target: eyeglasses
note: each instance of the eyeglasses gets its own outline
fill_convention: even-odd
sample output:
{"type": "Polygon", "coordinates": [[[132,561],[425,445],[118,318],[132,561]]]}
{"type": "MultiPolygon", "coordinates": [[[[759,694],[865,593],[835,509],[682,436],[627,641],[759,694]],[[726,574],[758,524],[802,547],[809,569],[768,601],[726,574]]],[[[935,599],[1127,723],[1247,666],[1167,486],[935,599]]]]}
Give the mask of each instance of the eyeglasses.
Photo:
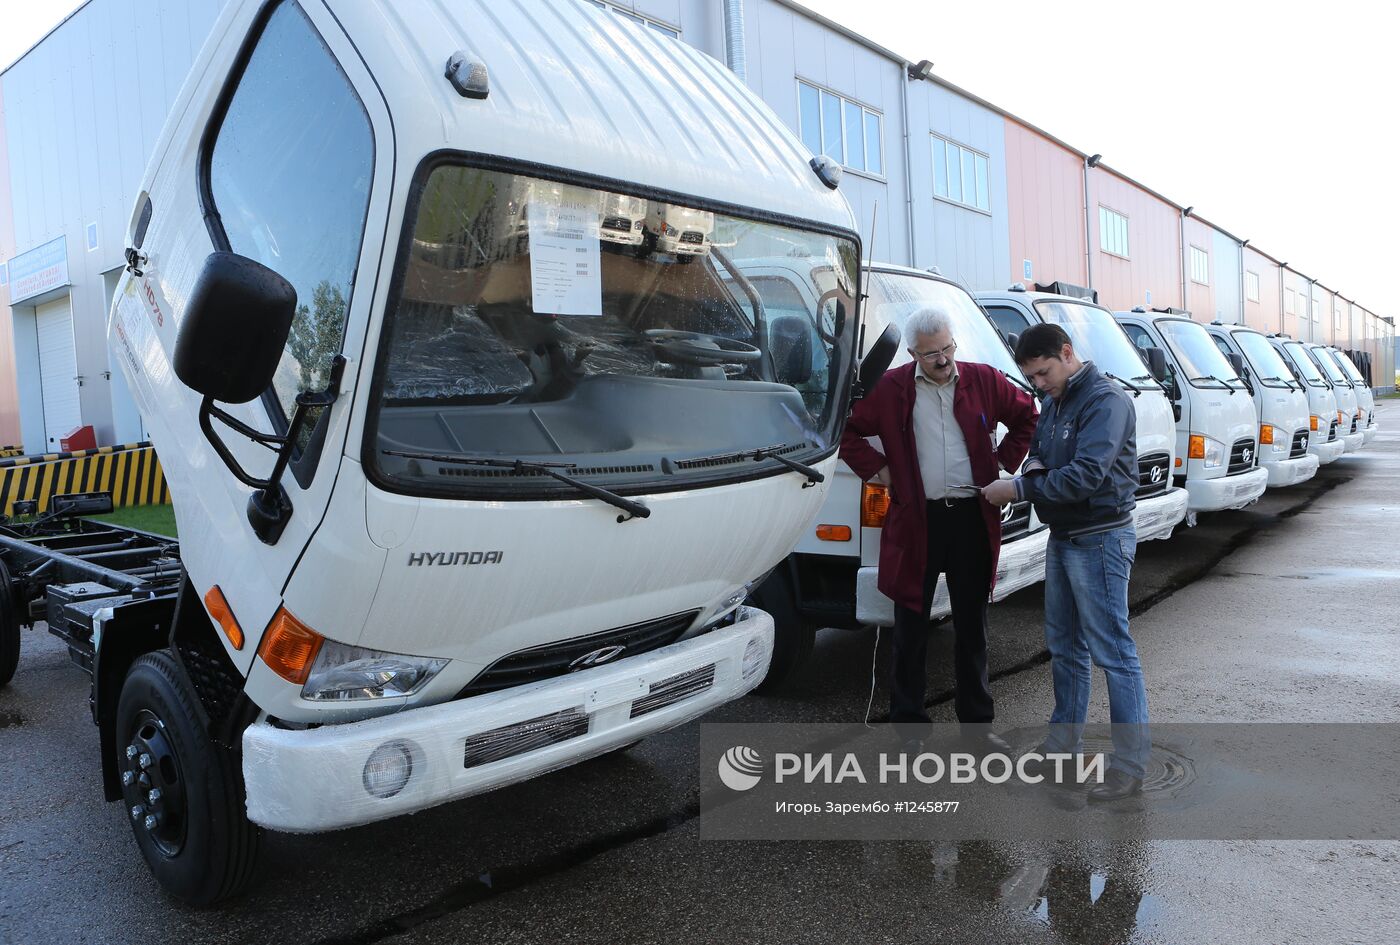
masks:
{"type": "Polygon", "coordinates": [[[929,351],[921,352],[910,349],[910,353],[916,358],[925,361],[929,361],[939,357],[947,358],[951,358],[956,349],[957,345],[955,340],[948,345],[942,348],[929,351]]]}

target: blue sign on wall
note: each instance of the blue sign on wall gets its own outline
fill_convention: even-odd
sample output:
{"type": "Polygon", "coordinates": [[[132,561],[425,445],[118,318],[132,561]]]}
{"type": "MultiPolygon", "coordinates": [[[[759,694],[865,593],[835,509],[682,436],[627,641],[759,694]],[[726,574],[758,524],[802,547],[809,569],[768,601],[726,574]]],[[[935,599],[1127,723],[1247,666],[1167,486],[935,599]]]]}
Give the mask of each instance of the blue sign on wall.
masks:
{"type": "Polygon", "coordinates": [[[62,236],[9,260],[8,265],[10,283],[11,305],[18,304],[27,299],[69,284],[66,238],[62,236]]]}
{"type": "Polygon", "coordinates": [[[1026,258],[1023,262],[1023,278],[1028,281],[1032,280],[1032,261],[1026,258]]]}

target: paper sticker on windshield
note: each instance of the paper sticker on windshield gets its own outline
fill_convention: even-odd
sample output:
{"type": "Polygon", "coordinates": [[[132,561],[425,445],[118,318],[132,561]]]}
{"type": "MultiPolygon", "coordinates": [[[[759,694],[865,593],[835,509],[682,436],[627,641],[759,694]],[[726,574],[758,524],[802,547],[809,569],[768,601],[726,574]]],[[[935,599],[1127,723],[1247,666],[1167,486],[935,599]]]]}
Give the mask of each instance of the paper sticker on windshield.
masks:
{"type": "Polygon", "coordinates": [[[602,287],[600,267],[600,219],[596,202],[572,202],[567,199],[557,204],[533,202],[528,206],[532,307],[536,314],[580,316],[602,316],[602,287]]]}

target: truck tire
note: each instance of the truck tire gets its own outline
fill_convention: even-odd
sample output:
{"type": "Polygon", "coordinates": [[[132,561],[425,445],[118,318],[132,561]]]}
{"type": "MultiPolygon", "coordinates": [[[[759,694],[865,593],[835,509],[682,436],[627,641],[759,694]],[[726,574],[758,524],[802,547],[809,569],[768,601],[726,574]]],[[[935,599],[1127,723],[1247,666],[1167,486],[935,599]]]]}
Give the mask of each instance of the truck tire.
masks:
{"type": "Polygon", "coordinates": [[[211,739],[200,721],[199,700],[170,652],[163,650],[146,654],[134,662],[125,679],[118,702],[114,730],[115,764],[121,773],[124,811],[145,861],[161,886],[174,898],[193,906],[209,905],[239,894],[251,880],[262,832],[246,818],[244,789],[237,757],[211,739]]]}
{"type": "Polygon", "coordinates": [[[816,628],[803,617],[799,607],[796,585],[790,564],[784,561],[751,595],[752,602],[771,616],[774,622],[774,649],[767,675],[755,691],[766,694],[778,691],[808,659],[814,647],[816,628]]]}
{"type": "Polygon", "coordinates": [[[6,686],[12,678],[16,670],[20,651],[20,625],[17,600],[8,569],[0,562],[0,688],[6,686]]]}

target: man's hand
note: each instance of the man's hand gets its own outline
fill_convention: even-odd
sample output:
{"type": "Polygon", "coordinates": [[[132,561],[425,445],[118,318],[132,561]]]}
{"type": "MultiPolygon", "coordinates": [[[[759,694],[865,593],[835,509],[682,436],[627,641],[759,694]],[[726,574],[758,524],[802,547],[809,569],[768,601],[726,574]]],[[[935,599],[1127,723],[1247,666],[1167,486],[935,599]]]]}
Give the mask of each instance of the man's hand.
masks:
{"type": "Polygon", "coordinates": [[[1016,488],[1013,481],[1000,479],[982,488],[981,492],[984,499],[991,504],[1000,507],[1007,505],[1015,499],[1016,493],[1016,488]]]}

